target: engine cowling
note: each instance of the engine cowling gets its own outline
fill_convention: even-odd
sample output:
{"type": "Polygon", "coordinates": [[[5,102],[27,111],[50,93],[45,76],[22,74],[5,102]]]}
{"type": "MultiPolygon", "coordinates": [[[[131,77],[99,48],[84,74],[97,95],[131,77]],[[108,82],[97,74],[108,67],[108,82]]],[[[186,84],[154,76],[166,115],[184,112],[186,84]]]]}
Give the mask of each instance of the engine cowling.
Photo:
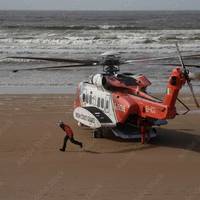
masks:
{"type": "Polygon", "coordinates": [[[150,87],[151,83],[147,78],[147,77],[141,74],[133,76],[137,81],[138,84],[141,89],[146,89],[149,85],[150,87]]]}
{"type": "Polygon", "coordinates": [[[106,82],[106,78],[101,74],[96,74],[91,76],[90,75],[89,82],[90,83],[96,85],[97,87],[101,87],[105,86],[106,82]]]}

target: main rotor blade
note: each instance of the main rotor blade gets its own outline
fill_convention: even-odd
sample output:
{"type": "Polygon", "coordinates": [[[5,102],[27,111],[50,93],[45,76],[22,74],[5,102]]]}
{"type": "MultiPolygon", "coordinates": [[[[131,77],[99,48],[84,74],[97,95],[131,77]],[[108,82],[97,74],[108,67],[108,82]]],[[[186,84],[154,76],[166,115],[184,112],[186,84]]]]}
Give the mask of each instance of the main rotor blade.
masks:
{"type": "Polygon", "coordinates": [[[176,45],[178,56],[182,67],[186,72],[186,68],[184,64],[182,56],[179,49],[178,43],[176,41],[175,45],[176,45]]]}
{"type": "MultiPolygon", "coordinates": [[[[123,61],[122,65],[123,64],[129,64],[134,63],[132,64],[139,62],[155,61],[163,60],[174,59],[178,57],[176,56],[169,56],[167,57],[159,57],[149,58],[139,59],[135,59],[123,61]]],[[[182,56],[182,58],[189,59],[200,59],[200,54],[191,54],[193,55],[188,55],[182,56]]]]}
{"type": "MultiPolygon", "coordinates": [[[[59,69],[67,68],[78,67],[90,67],[89,65],[83,64],[77,64],[75,65],[67,65],[57,66],[43,67],[34,68],[20,69],[12,70],[13,74],[14,73],[21,71],[26,71],[39,70],[43,70],[54,69],[52,70],[59,69]]],[[[92,67],[94,67],[93,65],[92,67]]]]}
{"type": "Polygon", "coordinates": [[[20,56],[10,56],[12,57],[7,57],[4,59],[8,58],[6,59],[20,59],[35,60],[42,60],[47,61],[58,62],[62,62],[77,63],[81,63],[89,65],[96,65],[100,62],[99,61],[93,60],[84,60],[74,59],[56,58],[40,57],[36,57],[20,56]]]}
{"type": "MultiPolygon", "coordinates": [[[[181,66],[181,64],[169,63],[148,63],[148,65],[160,65],[173,66],[181,66]]],[[[196,68],[200,68],[200,65],[192,65],[188,64],[190,65],[186,64],[185,65],[185,66],[191,68],[189,67],[193,68],[191,67],[196,68]]]]}

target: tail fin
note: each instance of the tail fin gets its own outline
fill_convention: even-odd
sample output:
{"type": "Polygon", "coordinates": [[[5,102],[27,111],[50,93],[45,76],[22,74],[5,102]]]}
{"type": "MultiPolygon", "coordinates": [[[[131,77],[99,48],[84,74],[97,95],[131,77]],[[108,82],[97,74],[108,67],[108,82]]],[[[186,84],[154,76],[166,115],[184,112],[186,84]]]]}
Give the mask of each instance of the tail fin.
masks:
{"type": "Polygon", "coordinates": [[[169,110],[175,108],[175,106],[176,100],[180,90],[185,83],[185,81],[186,81],[183,73],[180,68],[177,68],[173,70],[169,79],[166,91],[166,94],[163,100],[163,104],[168,106],[169,110]]]}

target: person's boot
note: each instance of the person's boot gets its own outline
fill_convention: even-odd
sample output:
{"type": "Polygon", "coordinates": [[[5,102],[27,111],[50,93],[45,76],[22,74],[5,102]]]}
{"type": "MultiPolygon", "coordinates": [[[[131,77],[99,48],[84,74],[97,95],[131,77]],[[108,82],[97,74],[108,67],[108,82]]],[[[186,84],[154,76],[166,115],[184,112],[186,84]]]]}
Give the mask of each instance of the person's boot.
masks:
{"type": "Polygon", "coordinates": [[[62,148],[58,150],[60,150],[60,151],[64,152],[66,150],[62,148]]]}
{"type": "Polygon", "coordinates": [[[83,148],[83,144],[81,142],[80,147],[83,148]]]}

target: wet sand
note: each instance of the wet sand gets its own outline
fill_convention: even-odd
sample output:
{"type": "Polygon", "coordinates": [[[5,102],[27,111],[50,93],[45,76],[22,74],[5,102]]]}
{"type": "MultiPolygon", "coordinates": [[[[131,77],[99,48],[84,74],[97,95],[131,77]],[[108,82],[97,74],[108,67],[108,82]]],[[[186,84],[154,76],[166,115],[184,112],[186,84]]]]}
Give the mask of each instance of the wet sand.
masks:
{"type": "MultiPolygon", "coordinates": [[[[73,103],[73,96],[57,95],[0,95],[0,118],[1,122],[0,129],[0,199],[5,200],[60,200],[64,199],[83,200],[90,200],[94,199],[103,200],[119,199],[128,200],[132,199],[137,200],[174,200],[198,200],[200,195],[200,112],[192,112],[185,116],[179,116],[174,120],[170,120],[168,125],[158,129],[158,138],[150,144],[142,145],[136,141],[124,141],[111,137],[104,139],[93,139],[89,129],[78,127],[72,117],[73,103]],[[65,120],[71,125],[75,132],[75,137],[84,143],[84,147],[82,151],[78,146],[68,143],[68,151],[63,153],[58,150],[62,145],[64,133],[56,126],[56,122],[60,119],[65,120]]],[[[193,103],[188,96],[183,99],[194,109],[193,103]]]]}

